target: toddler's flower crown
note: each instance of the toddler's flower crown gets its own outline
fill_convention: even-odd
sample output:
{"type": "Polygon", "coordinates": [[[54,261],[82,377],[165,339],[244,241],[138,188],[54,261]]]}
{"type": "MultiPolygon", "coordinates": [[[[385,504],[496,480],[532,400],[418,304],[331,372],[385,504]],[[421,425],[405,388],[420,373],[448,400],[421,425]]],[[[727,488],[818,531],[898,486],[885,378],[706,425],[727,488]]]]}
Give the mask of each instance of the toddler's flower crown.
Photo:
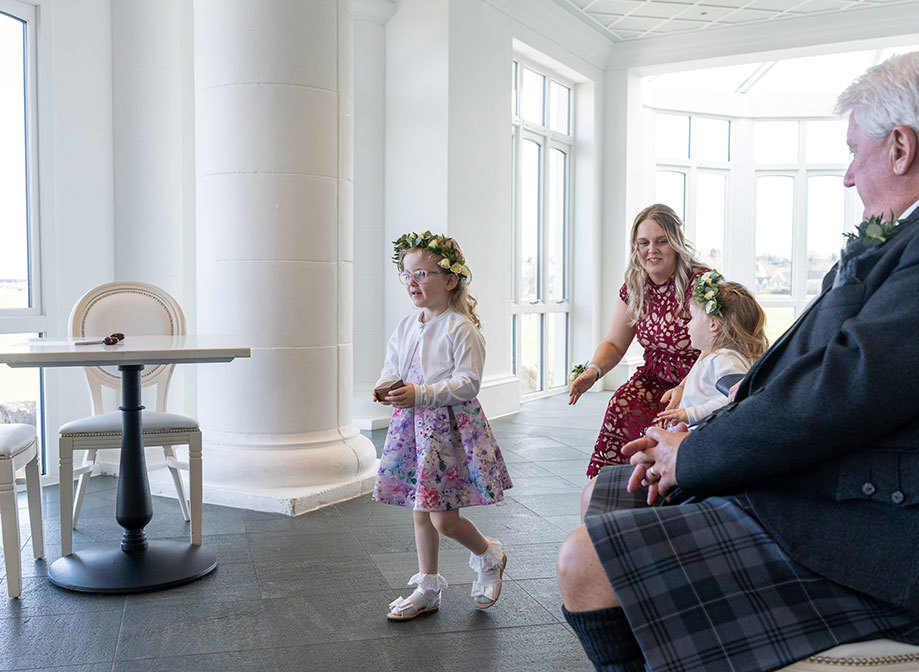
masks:
{"type": "Polygon", "coordinates": [[[693,298],[701,304],[707,315],[721,315],[721,310],[722,298],[719,291],[718,284],[723,277],[717,270],[711,270],[701,275],[696,281],[693,293],[693,298]]]}
{"type": "Polygon", "coordinates": [[[443,257],[438,263],[439,267],[450,273],[466,278],[470,276],[468,268],[464,265],[464,258],[458,246],[453,238],[446,237],[440,234],[432,234],[429,230],[419,234],[414,232],[404,234],[393,241],[394,249],[392,260],[396,265],[400,266],[404,252],[412,248],[418,248],[430,251],[443,257]]]}

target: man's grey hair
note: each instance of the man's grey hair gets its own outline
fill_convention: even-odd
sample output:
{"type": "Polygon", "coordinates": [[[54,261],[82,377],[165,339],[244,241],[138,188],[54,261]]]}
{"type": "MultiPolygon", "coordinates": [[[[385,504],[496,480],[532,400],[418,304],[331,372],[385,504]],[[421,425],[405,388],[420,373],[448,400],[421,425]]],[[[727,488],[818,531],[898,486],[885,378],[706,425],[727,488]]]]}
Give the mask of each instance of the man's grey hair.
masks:
{"type": "Polygon", "coordinates": [[[919,51],[891,57],[882,63],[870,68],[845,89],[837,100],[835,111],[841,116],[849,111],[863,131],[870,137],[885,139],[896,125],[906,125],[919,135],[919,51]]]}

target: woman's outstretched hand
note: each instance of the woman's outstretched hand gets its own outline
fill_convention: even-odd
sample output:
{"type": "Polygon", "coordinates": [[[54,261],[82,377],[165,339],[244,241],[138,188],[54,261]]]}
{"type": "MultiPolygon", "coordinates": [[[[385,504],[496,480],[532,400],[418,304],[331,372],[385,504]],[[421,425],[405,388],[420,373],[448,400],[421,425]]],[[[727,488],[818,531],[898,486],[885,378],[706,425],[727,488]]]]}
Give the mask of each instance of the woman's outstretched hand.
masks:
{"type": "Polygon", "coordinates": [[[569,400],[569,405],[575,404],[583,393],[587,391],[598,380],[599,376],[594,368],[589,368],[579,375],[572,383],[570,387],[569,400]]]}
{"type": "Polygon", "coordinates": [[[648,504],[651,505],[660,496],[665,496],[676,486],[675,465],[680,444],[688,434],[688,427],[681,422],[670,431],[657,427],[646,428],[645,436],[625,444],[622,449],[623,455],[630,458],[630,462],[634,468],[627,487],[629,492],[634,492],[641,486],[648,486],[648,504]]]}

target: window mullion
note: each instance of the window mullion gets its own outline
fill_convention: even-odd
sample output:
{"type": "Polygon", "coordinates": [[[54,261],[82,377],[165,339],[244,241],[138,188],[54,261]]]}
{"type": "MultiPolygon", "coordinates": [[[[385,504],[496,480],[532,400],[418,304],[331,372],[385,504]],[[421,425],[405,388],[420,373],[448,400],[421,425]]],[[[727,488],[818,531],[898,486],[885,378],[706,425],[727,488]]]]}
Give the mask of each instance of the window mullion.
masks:
{"type": "MultiPolygon", "coordinates": [[[[548,302],[547,261],[547,241],[546,226],[549,196],[549,156],[551,149],[548,137],[544,135],[540,138],[542,145],[540,175],[540,204],[538,221],[539,241],[539,260],[537,265],[539,282],[540,335],[540,359],[541,363],[540,378],[540,392],[546,389],[548,361],[548,355],[546,345],[548,340],[547,336],[548,322],[546,315],[546,306],[548,302]]],[[[549,121],[548,90],[548,80],[544,91],[545,119],[547,126],[549,121]]]]}
{"type": "Polygon", "coordinates": [[[513,289],[512,300],[513,304],[519,304],[521,299],[522,275],[521,252],[522,248],[521,235],[521,219],[520,208],[522,189],[520,174],[520,151],[522,136],[520,127],[513,127],[512,143],[512,160],[513,202],[512,206],[513,228],[513,289]]]}

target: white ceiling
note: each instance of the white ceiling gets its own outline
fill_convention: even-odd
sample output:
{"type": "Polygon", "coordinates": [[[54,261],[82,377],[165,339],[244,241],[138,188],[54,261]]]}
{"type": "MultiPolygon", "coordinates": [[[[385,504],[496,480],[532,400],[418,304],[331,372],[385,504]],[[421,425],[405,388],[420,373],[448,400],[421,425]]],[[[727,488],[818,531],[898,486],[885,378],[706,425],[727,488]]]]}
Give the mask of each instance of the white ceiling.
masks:
{"type": "Polygon", "coordinates": [[[782,20],[793,17],[858,11],[865,8],[903,4],[915,4],[916,0],[556,0],[559,4],[566,6],[588,23],[600,28],[616,43],[657,36],[696,32],[717,27],[782,20]]]}

